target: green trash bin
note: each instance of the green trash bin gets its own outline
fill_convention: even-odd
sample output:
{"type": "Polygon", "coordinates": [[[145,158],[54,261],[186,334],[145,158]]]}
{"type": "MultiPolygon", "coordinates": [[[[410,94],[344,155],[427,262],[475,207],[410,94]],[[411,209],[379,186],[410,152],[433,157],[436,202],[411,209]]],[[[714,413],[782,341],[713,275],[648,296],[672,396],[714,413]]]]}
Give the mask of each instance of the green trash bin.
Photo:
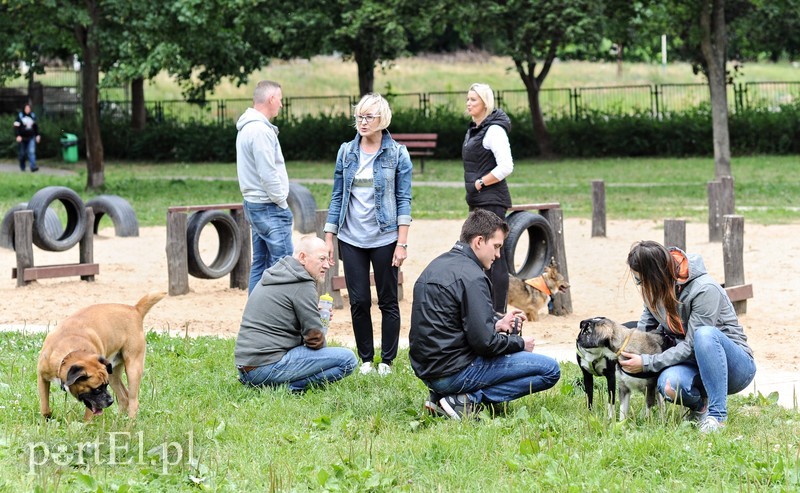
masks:
{"type": "Polygon", "coordinates": [[[76,163],[78,160],[78,138],[76,135],[68,133],[64,133],[62,138],[60,140],[62,147],[62,156],[64,161],[70,163],[76,163]]]}

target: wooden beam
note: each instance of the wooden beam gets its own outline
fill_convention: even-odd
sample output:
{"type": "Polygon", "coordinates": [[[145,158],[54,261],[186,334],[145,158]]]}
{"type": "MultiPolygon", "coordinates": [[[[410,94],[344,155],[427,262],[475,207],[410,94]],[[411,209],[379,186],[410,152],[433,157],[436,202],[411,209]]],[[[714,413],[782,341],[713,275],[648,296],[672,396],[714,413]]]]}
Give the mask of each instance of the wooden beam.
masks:
{"type": "Polygon", "coordinates": [[[546,210],[560,208],[560,202],[552,202],[550,203],[534,203],[526,204],[514,205],[508,209],[508,212],[518,211],[539,210],[546,210]]]}
{"type": "Polygon", "coordinates": [[[754,297],[752,284],[744,284],[746,285],[733,286],[724,288],[728,296],[732,302],[743,301],[743,300],[750,299],[754,297]]]}
{"type": "MultiPolygon", "coordinates": [[[[57,265],[34,267],[29,267],[24,269],[22,277],[22,281],[31,281],[41,279],[72,276],[93,276],[99,274],[99,264],[64,264],[57,265]]],[[[18,278],[18,268],[12,268],[12,278],[18,278]]]]}
{"type": "Polygon", "coordinates": [[[236,210],[244,208],[242,203],[233,203],[231,204],[201,205],[183,206],[173,206],[168,208],[168,212],[192,212],[208,210],[220,210],[224,209],[231,210],[236,210]]]}

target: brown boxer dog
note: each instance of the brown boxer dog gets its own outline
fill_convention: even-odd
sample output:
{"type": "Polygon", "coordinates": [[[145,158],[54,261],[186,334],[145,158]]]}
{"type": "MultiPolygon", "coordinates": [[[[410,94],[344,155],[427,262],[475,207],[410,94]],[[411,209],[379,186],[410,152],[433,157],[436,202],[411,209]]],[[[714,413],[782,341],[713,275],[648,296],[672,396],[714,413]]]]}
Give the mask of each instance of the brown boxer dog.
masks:
{"type": "Polygon", "coordinates": [[[146,295],[134,306],[119,304],[97,304],[82,309],[65,319],[46,337],[38,361],[38,387],[41,414],[48,419],[51,415],[49,400],[51,381],[58,384],[86,406],[84,420],[89,421],[114,402],[106,387],[110,384],[118,401],[121,413],[127,411],[129,417],[135,418],[139,406],[138,395],[143,371],[146,346],[143,319],[150,309],[168,293],[154,292],[146,295]],[[127,376],[128,388],[124,385],[121,378],[123,367],[127,376]]]}

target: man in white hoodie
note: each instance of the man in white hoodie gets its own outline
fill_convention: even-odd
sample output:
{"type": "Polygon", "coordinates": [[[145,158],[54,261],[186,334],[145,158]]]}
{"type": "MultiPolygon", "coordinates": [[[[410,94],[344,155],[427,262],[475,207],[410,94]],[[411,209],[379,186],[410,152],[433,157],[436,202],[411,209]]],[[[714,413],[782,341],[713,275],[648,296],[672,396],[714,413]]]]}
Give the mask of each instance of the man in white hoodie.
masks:
{"type": "Polygon", "coordinates": [[[253,107],[247,109],[237,122],[237,175],[244,201],[244,213],[251,227],[253,256],[249,281],[248,293],[250,293],[262,277],[263,272],[285,256],[293,254],[292,235],[293,217],[288,205],[289,183],[284,159],[278,138],[279,129],[269,121],[278,115],[282,106],[282,93],[280,84],[272,81],[261,81],[256,86],[253,97],[253,107]]]}

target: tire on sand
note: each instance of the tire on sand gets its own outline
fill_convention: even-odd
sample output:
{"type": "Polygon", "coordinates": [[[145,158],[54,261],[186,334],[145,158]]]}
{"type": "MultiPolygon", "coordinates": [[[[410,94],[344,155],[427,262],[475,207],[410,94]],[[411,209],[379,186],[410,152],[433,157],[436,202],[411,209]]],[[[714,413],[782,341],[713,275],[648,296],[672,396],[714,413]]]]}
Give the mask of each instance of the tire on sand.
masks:
{"type": "MultiPolygon", "coordinates": [[[[0,228],[0,247],[6,248],[14,250],[15,246],[15,238],[14,213],[21,210],[28,210],[28,202],[23,202],[12,207],[4,216],[0,228]]],[[[45,215],[45,226],[48,231],[50,236],[57,237],[63,233],[63,228],[57,214],[52,208],[48,208],[45,215]]]]}
{"type": "Polygon", "coordinates": [[[121,237],[139,237],[139,224],[135,213],[129,202],[120,196],[112,195],[100,195],[89,200],[86,204],[87,207],[92,207],[95,216],[93,228],[93,233],[97,235],[101,218],[106,214],[111,219],[115,229],[115,235],[121,237]]]}

